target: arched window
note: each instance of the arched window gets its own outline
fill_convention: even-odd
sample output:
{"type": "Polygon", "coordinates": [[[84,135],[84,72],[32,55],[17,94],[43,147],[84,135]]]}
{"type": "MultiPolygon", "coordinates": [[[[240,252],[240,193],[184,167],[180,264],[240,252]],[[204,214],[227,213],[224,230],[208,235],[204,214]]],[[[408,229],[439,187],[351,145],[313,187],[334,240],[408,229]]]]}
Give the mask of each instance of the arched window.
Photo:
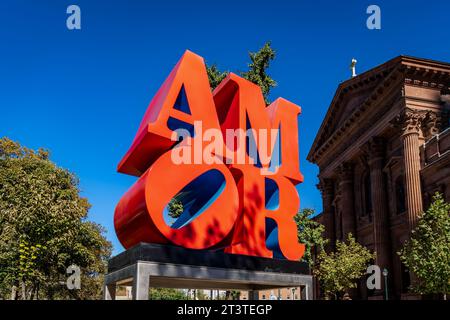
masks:
{"type": "Polygon", "coordinates": [[[406,211],[405,191],[404,182],[404,176],[400,176],[396,179],[395,184],[396,205],[396,210],[397,214],[400,214],[406,211]]]}
{"type": "Polygon", "coordinates": [[[364,177],[363,185],[364,195],[364,212],[363,210],[365,217],[366,215],[370,216],[372,212],[372,195],[371,184],[370,173],[366,173],[364,177]]]}

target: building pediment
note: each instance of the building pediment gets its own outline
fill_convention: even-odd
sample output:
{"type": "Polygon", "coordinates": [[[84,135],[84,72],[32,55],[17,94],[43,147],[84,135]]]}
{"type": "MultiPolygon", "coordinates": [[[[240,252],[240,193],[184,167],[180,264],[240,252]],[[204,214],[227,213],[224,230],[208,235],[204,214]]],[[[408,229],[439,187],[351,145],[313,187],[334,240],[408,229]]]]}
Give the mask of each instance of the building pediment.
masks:
{"type": "Polygon", "coordinates": [[[365,87],[361,87],[351,91],[345,90],[338,99],[342,107],[337,107],[335,111],[333,116],[330,117],[329,123],[326,124],[329,129],[325,135],[324,133],[324,139],[327,139],[336,129],[340,128],[351,115],[370,95],[372,91],[377,85],[380,81],[379,78],[378,80],[365,87]]]}
{"type": "Polygon", "coordinates": [[[382,94],[385,89],[396,79],[400,76],[407,83],[412,83],[415,85],[429,85],[433,84],[439,87],[448,87],[448,81],[450,73],[450,64],[441,62],[404,56],[399,56],[391,60],[357,76],[341,83],[338,87],[329,108],[307,157],[309,161],[316,163],[326,149],[339,137],[343,135],[347,129],[360,120],[362,115],[382,94]],[[424,81],[412,80],[412,79],[426,79],[424,81]],[[437,84],[431,81],[426,80],[436,80],[437,84]]]}

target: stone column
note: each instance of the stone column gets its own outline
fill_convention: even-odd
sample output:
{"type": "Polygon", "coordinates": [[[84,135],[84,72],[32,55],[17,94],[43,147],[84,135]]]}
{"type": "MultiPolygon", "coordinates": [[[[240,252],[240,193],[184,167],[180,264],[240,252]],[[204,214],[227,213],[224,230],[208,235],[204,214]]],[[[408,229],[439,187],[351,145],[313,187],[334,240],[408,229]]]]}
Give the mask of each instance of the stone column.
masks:
{"type": "Polygon", "coordinates": [[[416,226],[418,214],[423,210],[420,174],[420,161],[419,138],[420,136],[422,123],[425,117],[424,113],[407,108],[401,117],[404,158],[405,174],[405,183],[408,219],[409,230],[412,231],[415,226],[416,226]]]}
{"type": "Polygon", "coordinates": [[[329,239],[329,243],[328,247],[333,251],[335,244],[335,214],[333,208],[334,188],[334,184],[333,180],[329,179],[321,179],[321,180],[318,186],[320,191],[321,191],[323,204],[323,215],[325,230],[325,238],[329,239]]]}
{"type": "Polygon", "coordinates": [[[348,233],[352,233],[355,238],[356,236],[355,218],[354,209],[354,196],[353,173],[353,164],[349,162],[344,162],[339,168],[339,189],[341,196],[340,205],[340,209],[342,216],[342,229],[343,241],[347,238],[348,233]]]}
{"type": "Polygon", "coordinates": [[[391,248],[389,222],[389,214],[386,190],[387,190],[387,187],[383,172],[385,144],[384,139],[376,137],[371,139],[369,143],[369,163],[371,184],[372,198],[373,222],[373,227],[374,243],[376,254],[376,263],[381,269],[386,268],[391,272],[391,248]]]}

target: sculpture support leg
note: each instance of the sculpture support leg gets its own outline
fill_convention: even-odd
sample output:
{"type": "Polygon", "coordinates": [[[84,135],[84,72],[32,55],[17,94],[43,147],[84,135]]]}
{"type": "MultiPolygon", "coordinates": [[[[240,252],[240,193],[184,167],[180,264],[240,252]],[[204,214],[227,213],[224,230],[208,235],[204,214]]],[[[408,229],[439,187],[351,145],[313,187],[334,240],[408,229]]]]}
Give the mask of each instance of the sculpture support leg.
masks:
{"type": "Polygon", "coordinates": [[[142,265],[138,262],[136,265],[136,270],[133,279],[132,296],[133,300],[148,300],[149,298],[149,275],[144,269],[142,265]]]}
{"type": "Polygon", "coordinates": [[[115,300],[116,296],[116,284],[114,283],[112,284],[105,284],[104,287],[104,299],[107,300],[115,300]]]}

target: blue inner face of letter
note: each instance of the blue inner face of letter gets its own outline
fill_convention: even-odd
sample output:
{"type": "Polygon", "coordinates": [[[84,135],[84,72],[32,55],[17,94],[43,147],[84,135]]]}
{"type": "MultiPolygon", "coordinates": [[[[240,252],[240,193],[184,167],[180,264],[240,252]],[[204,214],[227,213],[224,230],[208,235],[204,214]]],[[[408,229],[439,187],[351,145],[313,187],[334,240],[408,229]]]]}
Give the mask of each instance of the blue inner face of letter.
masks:
{"type": "Polygon", "coordinates": [[[169,204],[166,205],[163,215],[166,223],[168,225],[175,229],[181,228],[187,225],[204,212],[221,194],[225,187],[225,178],[219,170],[213,169],[202,174],[192,181],[173,197],[183,205],[183,212],[180,217],[174,220],[173,218],[169,216],[169,204]]]}

